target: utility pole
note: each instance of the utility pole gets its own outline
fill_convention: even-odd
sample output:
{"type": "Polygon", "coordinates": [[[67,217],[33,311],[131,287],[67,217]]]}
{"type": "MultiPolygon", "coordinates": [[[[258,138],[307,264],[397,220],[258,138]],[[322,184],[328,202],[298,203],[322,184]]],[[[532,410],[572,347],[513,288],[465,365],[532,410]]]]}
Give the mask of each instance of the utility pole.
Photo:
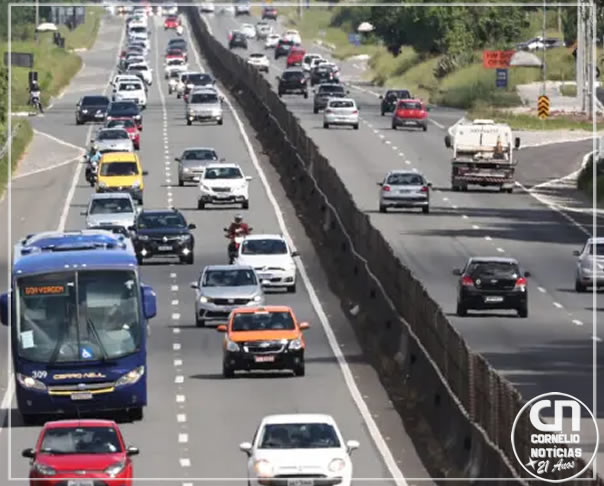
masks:
{"type": "Polygon", "coordinates": [[[39,24],[39,0],[36,0],[35,5],[35,27],[37,28],[39,24]]]}
{"type": "Polygon", "coordinates": [[[586,110],[585,85],[585,40],[584,17],[583,11],[584,7],[583,0],[581,0],[577,6],[577,35],[576,58],[576,75],[577,97],[581,105],[581,110],[584,114],[586,110]]]}
{"type": "Polygon", "coordinates": [[[546,61],[546,45],[545,41],[546,37],[546,0],[543,0],[543,22],[542,31],[543,29],[542,36],[542,62],[543,82],[542,95],[546,95],[546,83],[547,75],[546,68],[547,70],[546,61]]]}
{"type": "Polygon", "coordinates": [[[593,0],[590,0],[585,17],[585,30],[586,62],[587,90],[587,101],[586,99],[588,119],[592,121],[594,114],[594,102],[593,98],[595,95],[594,74],[595,70],[595,51],[594,40],[595,8],[593,0]]]}

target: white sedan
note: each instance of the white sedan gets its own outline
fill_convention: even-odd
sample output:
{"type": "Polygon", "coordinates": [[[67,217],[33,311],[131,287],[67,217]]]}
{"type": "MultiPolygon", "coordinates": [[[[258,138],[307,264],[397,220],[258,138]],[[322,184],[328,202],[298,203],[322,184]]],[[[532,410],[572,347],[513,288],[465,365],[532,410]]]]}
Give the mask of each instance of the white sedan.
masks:
{"type": "Polygon", "coordinates": [[[261,71],[268,73],[269,71],[270,62],[267,56],[261,53],[252,53],[248,58],[247,63],[255,67],[261,71]]]}
{"type": "Polygon", "coordinates": [[[281,39],[280,35],[276,34],[269,34],[266,39],[265,44],[265,49],[274,48],[278,45],[280,39],[281,39]]]}
{"type": "Polygon", "coordinates": [[[350,486],[353,469],[351,458],[351,452],[359,447],[359,443],[353,439],[345,442],[332,416],[321,414],[285,414],[267,416],[263,418],[254,436],[254,442],[245,442],[240,444],[240,450],[247,454],[248,485],[255,486],[262,484],[274,484],[270,481],[279,476],[288,478],[288,483],[303,486],[314,483],[315,478],[318,484],[350,486]]]}
{"type": "Polygon", "coordinates": [[[254,39],[256,36],[256,29],[253,24],[246,23],[242,24],[240,30],[246,37],[250,39],[254,39]]]}
{"type": "Polygon", "coordinates": [[[344,126],[351,126],[357,131],[359,127],[359,111],[354,100],[349,98],[335,98],[328,100],[324,113],[323,127],[327,129],[331,126],[337,125],[344,126]]]}
{"type": "Polygon", "coordinates": [[[240,204],[243,209],[249,209],[249,181],[253,178],[250,176],[245,176],[239,165],[235,164],[220,163],[207,165],[199,182],[198,209],[205,209],[206,204],[240,204]]]}

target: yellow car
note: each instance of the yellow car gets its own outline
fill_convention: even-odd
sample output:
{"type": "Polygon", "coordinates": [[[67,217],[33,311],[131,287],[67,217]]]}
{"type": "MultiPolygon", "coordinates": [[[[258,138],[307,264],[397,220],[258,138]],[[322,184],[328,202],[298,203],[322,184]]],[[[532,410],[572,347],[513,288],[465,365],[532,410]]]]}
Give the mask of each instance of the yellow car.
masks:
{"type": "Polygon", "coordinates": [[[98,167],[98,175],[96,185],[96,192],[127,192],[131,194],[132,198],[143,204],[143,176],[147,175],[147,171],[143,171],[140,161],[137,154],[129,152],[112,152],[103,154],[98,167]]]}

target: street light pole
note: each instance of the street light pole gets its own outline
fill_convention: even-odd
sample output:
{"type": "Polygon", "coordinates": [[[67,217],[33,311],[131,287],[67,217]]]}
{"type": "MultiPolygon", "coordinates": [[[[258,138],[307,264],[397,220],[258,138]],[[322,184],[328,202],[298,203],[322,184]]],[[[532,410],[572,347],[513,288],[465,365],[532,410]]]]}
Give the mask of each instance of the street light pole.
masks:
{"type": "Polygon", "coordinates": [[[543,0],[543,23],[542,30],[543,30],[542,37],[542,60],[543,82],[542,95],[546,95],[546,48],[545,37],[546,39],[546,0],[543,0]]]}

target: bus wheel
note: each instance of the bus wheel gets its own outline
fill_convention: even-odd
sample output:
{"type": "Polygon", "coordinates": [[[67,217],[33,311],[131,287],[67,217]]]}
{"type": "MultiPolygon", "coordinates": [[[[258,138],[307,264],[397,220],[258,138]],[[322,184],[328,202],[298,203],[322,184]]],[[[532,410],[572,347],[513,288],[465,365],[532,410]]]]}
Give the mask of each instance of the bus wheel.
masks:
{"type": "Polygon", "coordinates": [[[141,421],[143,418],[143,408],[141,407],[136,407],[138,408],[133,408],[129,409],[128,414],[129,412],[129,417],[132,422],[137,421],[141,421]]]}
{"type": "Polygon", "coordinates": [[[33,426],[38,424],[40,420],[38,416],[33,414],[21,414],[22,420],[25,425],[29,426],[33,426]]]}

